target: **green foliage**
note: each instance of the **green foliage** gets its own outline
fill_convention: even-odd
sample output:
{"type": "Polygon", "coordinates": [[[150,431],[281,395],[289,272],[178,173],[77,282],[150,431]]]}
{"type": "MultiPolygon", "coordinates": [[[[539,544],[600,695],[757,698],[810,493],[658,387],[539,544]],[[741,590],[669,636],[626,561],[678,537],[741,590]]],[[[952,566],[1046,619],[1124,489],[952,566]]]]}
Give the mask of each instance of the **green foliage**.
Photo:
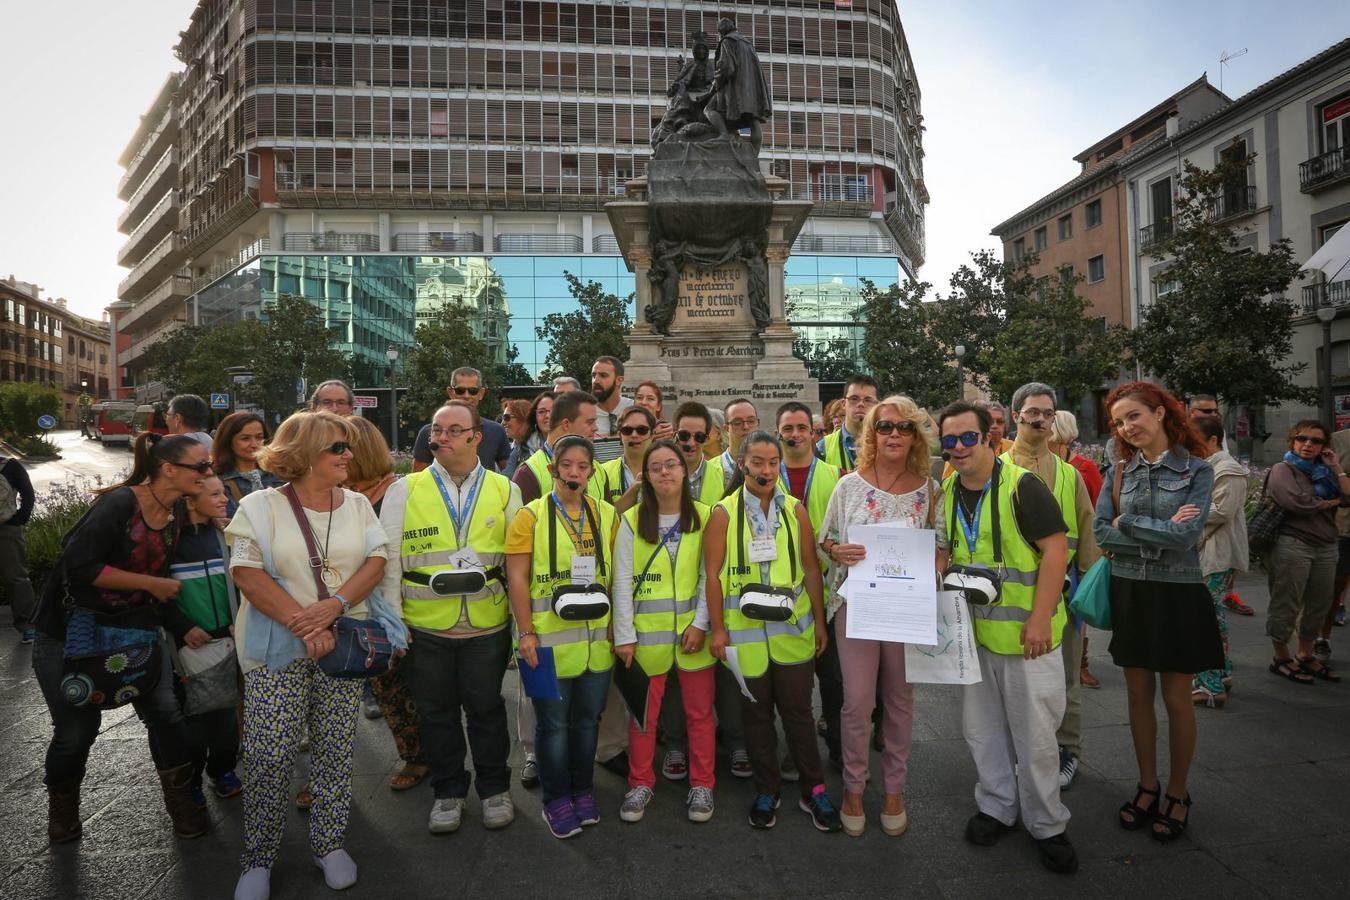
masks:
{"type": "Polygon", "coordinates": [[[61,455],[58,447],[55,443],[40,436],[35,436],[24,438],[18,438],[11,441],[12,446],[30,462],[59,459],[61,455]]]}
{"type": "MultiPolygon", "coordinates": [[[[1032,259],[1017,264],[1004,262],[991,251],[983,250],[972,254],[972,265],[963,265],[949,278],[950,293],[939,298],[930,318],[929,334],[940,349],[944,360],[954,362],[956,345],[965,347],[963,363],[967,376],[979,387],[990,390],[998,338],[1021,304],[1034,294],[1035,279],[1027,272],[1032,259]]],[[[956,397],[954,389],[947,399],[956,397]]]]}
{"type": "Polygon", "coordinates": [[[849,339],[841,337],[818,342],[813,342],[802,337],[794,339],[793,354],[804,362],[810,376],[820,381],[845,381],[859,370],[858,362],[854,357],[852,343],[849,339]]]}
{"type": "Polygon", "coordinates": [[[38,494],[33,515],[24,529],[29,576],[35,591],[40,594],[60,555],[62,538],[89,508],[93,501],[92,491],[101,484],[101,479],[91,479],[80,477],[57,483],[38,494]]]}
{"type": "Polygon", "coordinates": [[[49,415],[60,421],[61,413],[61,395],[53,388],[36,382],[5,382],[0,385],[0,434],[22,439],[37,435],[40,431],[37,420],[44,415],[49,415]]]}
{"type": "Polygon", "coordinates": [[[1170,234],[1151,251],[1157,259],[1170,258],[1173,264],[1156,276],[1158,284],[1169,283],[1174,287],[1145,307],[1139,327],[1131,335],[1130,348],[1140,364],[1180,393],[1212,392],[1230,405],[1277,406],[1283,401],[1315,402],[1317,392],[1294,381],[1306,369],[1307,361],[1291,361],[1294,309],[1284,294],[1300,269],[1289,240],[1270,245],[1266,253],[1244,248],[1240,237],[1252,227],[1240,231],[1232,221],[1212,221],[1215,208],[1240,185],[1245,185],[1248,159],[1224,159],[1210,172],[1187,162],[1170,234]]]}
{"type": "Polygon", "coordinates": [[[632,323],[627,310],[632,297],[622,298],[605,291],[600,283],[592,281],[583,283],[571,273],[564,273],[570,290],[580,307],[577,312],[548,314],[536,329],[538,338],[548,343],[550,348],[545,359],[546,372],[541,374],[541,379],[558,375],[569,375],[576,378],[584,385],[589,384],[591,366],[597,357],[608,354],[624,360],[627,356],[627,336],[632,323]]]}
{"type": "Polygon", "coordinates": [[[523,385],[535,384],[535,380],[526,367],[518,362],[519,350],[515,343],[507,346],[507,362],[498,362],[493,364],[493,374],[489,376],[492,386],[523,385]]]}
{"type": "MultiPolygon", "coordinates": [[[[488,349],[475,335],[466,309],[456,304],[445,304],[432,318],[423,321],[417,326],[415,346],[404,356],[398,380],[400,386],[407,389],[400,407],[419,422],[429,421],[432,413],[447,400],[446,388],[451,385],[451,371],[462,366],[470,366],[486,373],[493,373],[495,365],[488,349]]],[[[483,414],[490,414],[489,407],[483,406],[483,414]]]]}
{"type": "Polygon", "coordinates": [[[908,282],[902,286],[895,283],[883,291],[865,279],[861,291],[862,304],[856,316],[864,323],[862,357],[867,368],[882,385],[882,394],[903,393],[923,407],[937,409],[956,398],[957,392],[956,374],[948,356],[932,336],[939,305],[924,300],[931,287],[927,282],[908,282]]]}

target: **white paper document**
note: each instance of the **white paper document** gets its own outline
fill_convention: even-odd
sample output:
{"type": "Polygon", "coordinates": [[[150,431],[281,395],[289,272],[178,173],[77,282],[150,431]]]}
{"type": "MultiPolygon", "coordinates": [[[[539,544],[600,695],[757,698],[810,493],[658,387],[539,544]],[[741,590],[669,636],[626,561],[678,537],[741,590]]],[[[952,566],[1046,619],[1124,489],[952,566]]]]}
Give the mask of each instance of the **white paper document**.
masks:
{"type": "Polygon", "coordinates": [[[846,541],[864,546],[865,558],[849,569],[848,577],[838,592],[848,601],[847,638],[873,640],[932,645],[937,641],[937,596],[935,562],[935,532],[927,529],[916,529],[896,524],[850,525],[846,541]]]}
{"type": "Polygon", "coordinates": [[[742,693],[750,702],[757,702],[749,690],[739,663],[738,648],[733,645],[728,645],[725,650],[726,654],[726,661],[730,670],[739,686],[742,693]]]}

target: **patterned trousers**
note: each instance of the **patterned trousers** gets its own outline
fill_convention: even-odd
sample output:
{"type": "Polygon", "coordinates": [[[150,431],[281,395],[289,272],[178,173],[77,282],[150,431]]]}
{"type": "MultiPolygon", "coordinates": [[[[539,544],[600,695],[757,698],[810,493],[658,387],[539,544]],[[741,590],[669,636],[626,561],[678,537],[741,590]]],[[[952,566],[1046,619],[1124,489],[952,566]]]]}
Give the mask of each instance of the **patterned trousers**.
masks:
{"type": "Polygon", "coordinates": [[[298,747],[307,720],[311,747],[310,789],[315,793],[310,815],[310,851],[321,857],[343,846],[351,802],[353,738],[364,681],[357,679],[333,679],[324,674],[313,660],[306,658],[293,661],[277,672],[261,666],[245,674],[244,769],[245,844],[240,860],[242,872],[257,867],[271,868],[280,845],[291,801],[290,784],[298,747]]]}
{"type": "Polygon", "coordinates": [[[1229,630],[1225,608],[1222,602],[1224,597],[1232,591],[1235,578],[1235,569],[1227,569],[1206,576],[1206,586],[1211,595],[1222,641],[1224,660],[1223,668],[1204,671],[1197,674],[1193,680],[1193,689],[1205,691],[1212,696],[1227,692],[1226,682],[1231,683],[1233,667],[1229,651],[1229,630]]]}
{"type": "Polygon", "coordinates": [[[390,670],[384,674],[370,680],[372,691],[395,742],[399,757],[405,764],[418,765],[426,764],[417,726],[418,719],[415,705],[405,677],[403,659],[398,659],[390,670]]]}

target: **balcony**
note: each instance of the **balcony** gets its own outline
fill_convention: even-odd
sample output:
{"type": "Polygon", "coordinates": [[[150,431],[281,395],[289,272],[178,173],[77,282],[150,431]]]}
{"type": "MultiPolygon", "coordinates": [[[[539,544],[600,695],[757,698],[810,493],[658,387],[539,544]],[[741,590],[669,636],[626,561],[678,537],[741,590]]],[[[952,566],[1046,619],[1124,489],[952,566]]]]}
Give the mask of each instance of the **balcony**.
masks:
{"type": "Polygon", "coordinates": [[[151,250],[143,257],[126,277],[119,283],[117,294],[119,299],[135,303],[144,295],[136,291],[148,291],[148,285],[156,284],[175,269],[181,254],[181,249],[175,233],[171,231],[151,250]]]}
{"type": "Polygon", "coordinates": [[[171,318],[144,335],[138,336],[133,334],[135,339],[130,347],[118,353],[117,362],[118,367],[127,366],[145,354],[149,347],[172,332],[183,326],[185,322],[176,318],[171,318]]]}
{"type": "Polygon", "coordinates": [[[1252,184],[1240,187],[1225,188],[1221,195],[1217,197],[1208,212],[1207,220],[1211,222],[1220,222],[1248,215],[1255,211],[1257,207],[1256,187],[1252,184]]]}
{"type": "Polygon", "coordinates": [[[149,165],[158,161],[170,149],[177,134],[177,130],[173,119],[173,110],[171,105],[164,113],[160,120],[142,144],[135,157],[128,163],[125,172],[118,185],[118,196],[123,199],[128,199],[147,176],[149,165]]]}
{"type": "Polygon", "coordinates": [[[117,260],[119,265],[128,266],[138,261],[166,235],[172,232],[177,223],[178,217],[177,192],[171,190],[163,196],[150,213],[140,222],[119,251],[117,260]]]}
{"type": "Polygon", "coordinates": [[[1300,191],[1304,193],[1313,193],[1323,188],[1350,178],[1350,162],[1346,147],[1339,147],[1299,164],[1300,191]]]}
{"type": "Polygon", "coordinates": [[[137,226],[156,201],[175,186],[177,171],[177,157],[175,148],[171,148],[159,160],[146,178],[137,188],[118,219],[118,230],[126,234],[137,226]]]}
{"type": "Polygon", "coordinates": [[[565,234],[498,234],[494,240],[494,250],[498,252],[517,253],[568,254],[584,252],[584,242],[581,236],[565,234]]]}
{"type": "Polygon", "coordinates": [[[316,233],[295,232],[284,235],[282,250],[287,251],[310,252],[337,252],[345,255],[351,253],[380,252],[379,235],[360,233],[338,233],[334,232],[316,233]]]}
{"type": "Polygon", "coordinates": [[[873,236],[861,236],[802,235],[797,238],[792,247],[793,253],[859,254],[897,255],[898,248],[895,242],[886,238],[873,236]]]}
{"type": "Polygon", "coordinates": [[[1173,221],[1168,218],[1147,226],[1142,227],[1139,231],[1139,248],[1141,252],[1145,252],[1171,237],[1173,233],[1173,221]]]}
{"type": "Polygon", "coordinates": [[[394,251],[447,254],[475,253],[483,251],[482,235],[470,232],[429,232],[427,233],[398,233],[394,235],[393,246],[394,251]]]}
{"type": "Polygon", "coordinates": [[[613,234],[607,235],[598,235],[593,237],[591,249],[593,253],[615,255],[620,253],[618,239],[613,234]]]}
{"type": "Polygon", "coordinates": [[[120,331],[130,331],[136,322],[153,321],[157,313],[176,304],[184,303],[192,292],[191,278],[183,274],[174,274],[134,304],[119,321],[118,326],[120,331]]]}
{"type": "Polygon", "coordinates": [[[1350,280],[1328,282],[1320,282],[1302,287],[1302,309],[1304,313],[1312,314],[1318,308],[1322,306],[1341,306],[1350,304],[1350,280]]]}
{"type": "Polygon", "coordinates": [[[254,241],[232,256],[220,261],[192,279],[191,292],[196,293],[220,278],[231,273],[268,250],[270,246],[269,239],[262,238],[254,241]]]}

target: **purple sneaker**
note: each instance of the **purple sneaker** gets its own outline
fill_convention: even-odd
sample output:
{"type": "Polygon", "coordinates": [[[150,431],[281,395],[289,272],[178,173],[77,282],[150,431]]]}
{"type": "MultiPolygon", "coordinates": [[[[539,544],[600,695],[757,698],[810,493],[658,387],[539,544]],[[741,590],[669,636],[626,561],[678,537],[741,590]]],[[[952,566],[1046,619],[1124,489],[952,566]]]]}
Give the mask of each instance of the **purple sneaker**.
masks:
{"type": "Polygon", "coordinates": [[[569,838],[581,833],[582,828],[573,808],[573,803],[571,799],[565,797],[546,803],[542,816],[554,838],[563,839],[569,838]]]}
{"type": "Polygon", "coordinates": [[[598,824],[600,820],[600,811],[592,792],[587,792],[573,796],[572,802],[575,815],[582,826],[588,826],[598,824]]]}

